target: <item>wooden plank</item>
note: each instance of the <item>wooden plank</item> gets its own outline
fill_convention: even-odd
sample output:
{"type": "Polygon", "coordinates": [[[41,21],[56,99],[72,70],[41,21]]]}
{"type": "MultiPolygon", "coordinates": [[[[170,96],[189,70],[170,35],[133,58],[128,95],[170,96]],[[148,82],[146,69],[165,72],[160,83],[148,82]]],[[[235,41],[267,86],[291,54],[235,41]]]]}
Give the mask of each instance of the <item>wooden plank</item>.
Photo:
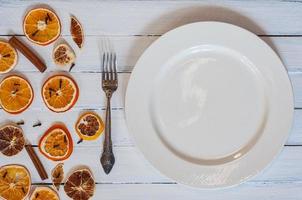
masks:
{"type": "MultiPolygon", "coordinates": [[[[35,92],[35,98],[33,103],[30,108],[20,115],[12,115],[8,114],[3,111],[0,111],[0,119],[4,119],[0,123],[10,120],[14,121],[25,120],[26,124],[23,126],[26,134],[30,133],[37,137],[28,136],[33,144],[37,144],[38,139],[41,135],[54,121],[63,121],[71,131],[74,132],[74,123],[81,112],[88,109],[97,109],[99,114],[104,115],[105,101],[103,93],[98,83],[100,82],[100,73],[71,73],[80,86],[80,97],[77,103],[73,109],[65,113],[54,113],[50,111],[45,107],[40,94],[40,88],[43,81],[49,74],[47,74],[42,79],[41,75],[34,72],[29,73],[25,73],[26,76],[31,82],[35,92]],[[32,125],[39,120],[43,123],[43,127],[32,128],[32,125]]],[[[113,123],[116,123],[117,131],[113,127],[113,131],[118,133],[114,134],[114,143],[117,145],[130,145],[133,143],[128,138],[128,133],[126,128],[123,110],[113,112],[113,123]]],[[[112,104],[115,109],[123,109],[125,92],[127,84],[130,74],[123,73],[119,75],[120,87],[114,96],[112,104]]],[[[300,108],[295,114],[295,120],[292,133],[287,143],[289,145],[302,145],[302,126],[301,128],[300,123],[302,116],[300,108]]],[[[290,73],[291,78],[294,90],[296,107],[302,107],[302,87],[301,89],[302,81],[302,73],[290,73]]],[[[77,141],[78,137],[74,133],[74,140],[77,141]]],[[[89,143],[89,145],[96,145],[93,143],[89,143]]]]}
{"type": "Polygon", "coordinates": [[[302,108],[302,74],[301,72],[297,73],[291,73],[290,71],[289,75],[293,89],[294,97],[294,103],[296,108],[302,108]]]}
{"type": "MultiPolygon", "coordinates": [[[[77,142],[79,138],[75,131],[74,126],[76,121],[80,114],[87,110],[72,110],[66,113],[62,113],[58,114],[57,113],[49,112],[45,115],[45,111],[39,110],[35,111],[31,111],[23,113],[17,116],[9,115],[4,112],[0,112],[0,119],[6,119],[0,121],[3,124],[8,121],[17,122],[21,120],[25,120],[25,124],[21,126],[27,139],[34,145],[37,145],[40,138],[44,133],[53,123],[57,122],[61,122],[65,124],[71,133],[73,138],[73,142],[77,142]],[[38,121],[42,122],[42,126],[38,127],[32,127],[38,121]]],[[[125,119],[124,109],[116,109],[112,111],[112,135],[113,145],[118,147],[129,146],[133,146],[134,142],[132,137],[128,131],[125,119]]],[[[302,110],[298,109],[299,110],[295,110],[293,126],[286,145],[302,145],[302,110]]],[[[87,141],[76,145],[82,147],[100,147],[103,141],[103,135],[94,141],[87,141]]],[[[104,119],[105,111],[103,108],[98,110],[93,110],[97,113],[104,119]]]]}
{"type": "MultiPolygon", "coordinates": [[[[74,109],[104,108],[106,104],[105,103],[104,93],[101,88],[101,73],[70,73],[77,83],[80,89],[80,96],[78,101],[74,107],[74,109]]],[[[45,109],[48,112],[50,112],[44,105],[40,92],[42,85],[47,78],[47,77],[60,72],[50,73],[44,73],[42,76],[41,73],[35,72],[22,73],[30,82],[33,87],[35,93],[35,97],[31,106],[24,112],[27,112],[32,109],[35,110],[45,109]]],[[[119,87],[113,98],[112,103],[112,108],[119,108],[124,107],[124,102],[127,85],[130,77],[130,73],[119,73],[119,87]]],[[[295,108],[302,108],[302,73],[298,72],[293,73],[288,73],[292,83],[295,100],[295,108]]]]}
{"type": "MultiPolygon", "coordinates": [[[[17,122],[22,120],[26,123],[21,126],[27,139],[31,142],[32,145],[38,145],[39,140],[48,128],[56,122],[64,123],[70,132],[75,143],[79,140],[74,127],[77,120],[80,114],[88,110],[72,110],[65,113],[57,113],[49,112],[41,110],[36,110],[34,111],[29,111],[16,116],[7,114],[1,111],[0,114],[0,123],[4,124],[6,122],[17,122]],[[43,125],[38,127],[33,127],[33,124],[37,123],[39,120],[43,125]]],[[[122,109],[116,109],[112,111],[112,138],[114,146],[133,146],[133,139],[129,136],[126,124],[124,110],[122,109]]],[[[103,135],[94,141],[85,141],[76,145],[80,147],[85,146],[96,147],[100,147],[103,142],[103,135]]],[[[101,119],[105,119],[105,110],[101,109],[97,110],[95,109],[93,110],[103,118],[101,119]]]]}
{"type": "MultiPolygon", "coordinates": [[[[117,200],[123,199],[124,200],[163,200],[165,199],[182,200],[186,199],[191,200],[210,200],[208,199],[223,200],[229,199],[236,200],[267,199],[272,200],[281,200],[285,199],[290,200],[302,199],[302,194],[301,189],[302,183],[290,182],[292,183],[284,182],[279,183],[263,182],[258,183],[250,182],[231,188],[216,190],[208,190],[196,189],[178,184],[118,184],[120,185],[112,184],[106,184],[96,185],[95,195],[93,196],[92,200],[104,199],[117,200]]],[[[61,188],[60,195],[61,199],[69,199],[61,188]]]]}
{"type": "MultiPolygon", "coordinates": [[[[22,76],[26,78],[30,83],[33,88],[34,94],[34,99],[30,107],[24,112],[28,112],[31,110],[37,111],[43,109],[45,115],[49,115],[51,112],[45,105],[41,96],[41,89],[43,84],[47,79],[49,77],[56,74],[64,74],[69,75],[77,82],[80,92],[79,98],[73,109],[90,109],[92,108],[97,109],[106,107],[105,95],[101,87],[101,73],[73,73],[69,74],[62,72],[58,71],[53,73],[46,73],[42,74],[38,72],[33,72],[25,73],[24,72],[22,76]]],[[[124,99],[127,85],[130,75],[129,73],[123,73],[118,75],[119,86],[117,90],[113,95],[112,100],[112,107],[119,108],[124,106],[124,99]]]]}
{"type": "MultiPolygon", "coordinates": [[[[152,34],[161,34],[181,25],[198,21],[222,21],[236,24],[252,31],[258,34],[281,35],[293,35],[302,34],[302,12],[302,4],[297,1],[255,1],[238,1],[234,0],[228,1],[187,1],[95,1],[88,3],[84,1],[71,1],[55,0],[57,1],[47,0],[42,3],[47,4],[55,10],[61,19],[63,27],[63,35],[69,35],[70,14],[76,15],[83,25],[85,30],[86,35],[98,35],[106,33],[125,35],[152,34]]],[[[21,23],[26,10],[35,5],[41,4],[41,2],[36,0],[25,1],[17,0],[19,1],[0,0],[1,7],[0,18],[5,20],[1,20],[0,30],[5,30],[0,34],[8,34],[10,33],[23,34],[21,23]]]]}
{"type": "MultiPolygon", "coordinates": [[[[138,59],[149,45],[160,36],[112,36],[108,38],[112,41],[118,56],[118,70],[121,72],[131,72],[138,59]]],[[[274,37],[262,36],[261,38],[273,48],[281,58],[288,70],[293,72],[302,70],[302,61],[301,57],[302,53],[302,37],[274,37]]],[[[70,37],[71,36],[65,36],[66,41],[71,45],[77,54],[76,65],[73,69],[73,72],[101,72],[101,63],[99,57],[99,42],[102,36],[87,36],[85,45],[80,51],[70,37]]],[[[35,51],[39,52],[40,56],[44,59],[46,64],[48,67],[47,71],[64,70],[68,70],[68,69],[56,66],[52,59],[53,44],[45,47],[34,45],[32,45],[23,35],[18,38],[20,39],[32,47],[35,51]]],[[[27,72],[38,71],[24,56],[19,53],[19,60],[15,70],[22,72],[27,72]]],[[[10,37],[2,37],[7,39],[10,37]]]]}
{"type": "MultiPolygon", "coordinates": [[[[116,159],[116,163],[110,174],[106,175],[101,167],[100,160],[100,156],[103,148],[87,147],[75,147],[73,153],[69,159],[64,162],[64,169],[66,173],[70,172],[75,168],[83,165],[88,166],[92,171],[97,183],[103,183],[174,183],[174,181],[162,175],[155,169],[143,157],[136,147],[115,147],[114,151],[116,159]]],[[[258,175],[250,180],[250,182],[257,182],[261,181],[270,182],[281,182],[298,181],[302,182],[302,171],[301,173],[302,164],[301,155],[302,151],[302,147],[293,146],[295,147],[284,147],[283,151],[271,165],[258,175]]],[[[17,163],[25,165],[31,172],[33,183],[50,183],[50,180],[41,181],[41,180],[29,158],[24,150],[21,153],[13,157],[6,157],[1,154],[0,166],[13,163],[17,163]]],[[[38,154],[45,166],[47,172],[49,173],[56,163],[47,159],[39,153],[38,154]]],[[[37,152],[39,150],[35,148],[37,152]]]]}
{"type": "MultiPolygon", "coordinates": [[[[140,56],[147,47],[158,37],[138,36],[119,36],[115,37],[111,37],[109,38],[112,42],[115,48],[116,52],[118,56],[118,71],[123,72],[128,72],[132,71],[133,67],[140,56]]],[[[64,38],[67,43],[70,44],[76,53],[76,64],[72,71],[75,72],[101,72],[101,68],[100,51],[99,47],[101,36],[90,36],[86,37],[85,43],[84,47],[80,50],[75,44],[72,40],[71,36],[65,36],[64,38]]],[[[44,61],[47,67],[47,71],[65,70],[69,70],[69,67],[64,68],[56,65],[52,58],[52,54],[54,46],[50,45],[43,47],[30,43],[24,36],[18,36],[19,39],[30,46],[34,51],[38,52],[40,56],[44,61]]],[[[19,58],[18,63],[15,69],[21,72],[37,72],[38,70],[19,52],[19,58]]],[[[8,41],[9,37],[5,36],[1,38],[7,39],[8,41]]]]}
{"type": "Polygon", "coordinates": [[[297,71],[301,72],[302,68],[302,61],[301,57],[302,53],[302,37],[269,37],[265,36],[267,37],[261,37],[271,48],[275,50],[275,51],[280,57],[282,61],[286,67],[288,71],[293,72],[297,72],[297,71]]]}
{"type": "Polygon", "coordinates": [[[302,122],[301,124],[302,118],[302,110],[300,109],[296,109],[294,113],[294,119],[292,127],[291,132],[288,139],[286,143],[286,145],[302,145],[302,122]]]}

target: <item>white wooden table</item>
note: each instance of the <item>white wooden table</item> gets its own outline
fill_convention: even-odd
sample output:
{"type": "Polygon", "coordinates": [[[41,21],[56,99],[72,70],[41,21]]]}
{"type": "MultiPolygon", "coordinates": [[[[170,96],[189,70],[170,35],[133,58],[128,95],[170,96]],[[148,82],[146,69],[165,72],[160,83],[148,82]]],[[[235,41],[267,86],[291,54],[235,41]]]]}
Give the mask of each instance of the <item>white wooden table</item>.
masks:
{"type": "MultiPolygon", "coordinates": [[[[80,88],[80,98],[72,110],[62,114],[51,113],[44,105],[40,93],[40,89],[43,82],[50,74],[61,69],[54,64],[51,58],[53,44],[43,47],[31,44],[23,35],[22,22],[25,11],[40,2],[35,0],[23,1],[0,0],[0,32],[1,38],[7,38],[14,33],[40,53],[49,68],[42,74],[35,69],[30,62],[19,53],[19,61],[14,72],[21,73],[29,79],[34,89],[35,95],[34,101],[30,108],[20,115],[12,116],[0,110],[0,123],[9,120],[25,120],[24,130],[27,137],[36,148],[40,137],[51,124],[58,121],[64,122],[72,133],[75,142],[78,139],[73,128],[78,115],[84,110],[91,109],[104,116],[105,100],[100,84],[101,76],[97,42],[102,34],[107,34],[113,42],[118,53],[119,87],[113,98],[112,124],[114,151],[116,158],[116,163],[110,175],[105,175],[99,162],[103,137],[94,142],[84,142],[75,146],[72,156],[65,163],[65,171],[69,172],[73,167],[80,165],[87,165],[92,169],[97,183],[94,199],[121,199],[125,200],[160,199],[234,199],[302,199],[302,26],[302,1],[247,1],[243,0],[223,1],[89,1],[66,1],[52,0],[42,1],[52,7],[60,17],[63,26],[62,35],[75,49],[78,56],[75,68],[71,74],[77,82],[80,88]],[[126,128],[124,112],[124,102],[125,92],[132,68],[139,57],[146,48],[163,33],[176,27],[187,23],[206,20],[215,20],[232,23],[243,27],[257,34],[271,46],[280,56],[288,70],[293,87],[295,98],[295,121],[289,138],[282,152],[272,164],[263,172],[249,181],[239,186],[228,189],[218,190],[199,190],[180,185],[160,174],[145,160],[135,145],[126,128]],[[70,14],[74,15],[83,23],[85,34],[85,42],[83,50],[79,51],[72,41],[69,30],[70,14]],[[39,119],[43,126],[34,128],[31,126],[39,119]]],[[[0,165],[15,163],[23,164],[30,169],[34,186],[42,183],[34,167],[24,150],[18,155],[10,159],[0,155],[0,165]]],[[[39,154],[49,173],[56,163],[48,160],[39,154]]],[[[61,186],[60,199],[68,199],[61,186]]],[[[50,180],[42,182],[48,184],[50,180]]]]}

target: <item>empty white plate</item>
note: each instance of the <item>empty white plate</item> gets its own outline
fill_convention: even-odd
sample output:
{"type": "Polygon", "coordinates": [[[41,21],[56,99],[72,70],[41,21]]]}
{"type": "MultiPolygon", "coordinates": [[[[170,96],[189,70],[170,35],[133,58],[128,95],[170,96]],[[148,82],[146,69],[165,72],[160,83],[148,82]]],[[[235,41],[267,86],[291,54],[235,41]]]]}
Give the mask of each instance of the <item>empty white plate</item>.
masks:
{"type": "Polygon", "coordinates": [[[138,146],[145,156],[159,171],[178,182],[192,186],[207,188],[231,186],[246,180],[264,168],[282,148],[286,140],[291,126],[293,115],[293,98],[291,85],[286,71],[280,60],[273,50],[254,34],[234,25],[216,22],[199,22],[177,28],[165,34],[156,41],[146,50],[137,63],[130,78],[126,96],[126,117],[129,130],[133,135],[138,146]]]}

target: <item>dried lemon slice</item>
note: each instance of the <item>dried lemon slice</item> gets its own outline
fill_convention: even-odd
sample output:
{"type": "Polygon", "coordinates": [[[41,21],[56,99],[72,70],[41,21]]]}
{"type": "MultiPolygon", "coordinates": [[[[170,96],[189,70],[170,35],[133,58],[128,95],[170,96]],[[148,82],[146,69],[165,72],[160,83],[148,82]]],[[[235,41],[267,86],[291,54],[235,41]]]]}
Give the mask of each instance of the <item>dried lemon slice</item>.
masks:
{"type": "Polygon", "coordinates": [[[100,136],[104,129],[104,124],[101,118],[95,113],[91,112],[87,112],[87,113],[82,114],[76,123],[75,128],[77,133],[81,139],[80,140],[78,143],[79,143],[83,140],[94,140],[98,138],[100,136]]]}

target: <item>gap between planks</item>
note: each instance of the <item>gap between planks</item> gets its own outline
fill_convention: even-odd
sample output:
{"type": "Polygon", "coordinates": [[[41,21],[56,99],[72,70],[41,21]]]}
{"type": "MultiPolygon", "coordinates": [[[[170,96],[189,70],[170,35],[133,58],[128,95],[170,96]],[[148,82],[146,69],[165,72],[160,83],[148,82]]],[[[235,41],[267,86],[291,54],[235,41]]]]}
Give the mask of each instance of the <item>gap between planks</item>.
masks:
{"type": "MultiPolygon", "coordinates": [[[[160,37],[164,34],[106,34],[106,37],[160,37]]],[[[261,37],[302,37],[302,35],[300,34],[274,34],[276,35],[268,34],[259,34],[256,36],[261,37]]],[[[0,37],[13,37],[11,36],[25,37],[25,35],[23,34],[0,34],[0,37]]],[[[102,35],[98,34],[85,34],[84,38],[85,37],[102,37],[102,35]]],[[[64,37],[70,37],[73,35],[69,34],[62,34],[59,36],[64,37]]]]}

